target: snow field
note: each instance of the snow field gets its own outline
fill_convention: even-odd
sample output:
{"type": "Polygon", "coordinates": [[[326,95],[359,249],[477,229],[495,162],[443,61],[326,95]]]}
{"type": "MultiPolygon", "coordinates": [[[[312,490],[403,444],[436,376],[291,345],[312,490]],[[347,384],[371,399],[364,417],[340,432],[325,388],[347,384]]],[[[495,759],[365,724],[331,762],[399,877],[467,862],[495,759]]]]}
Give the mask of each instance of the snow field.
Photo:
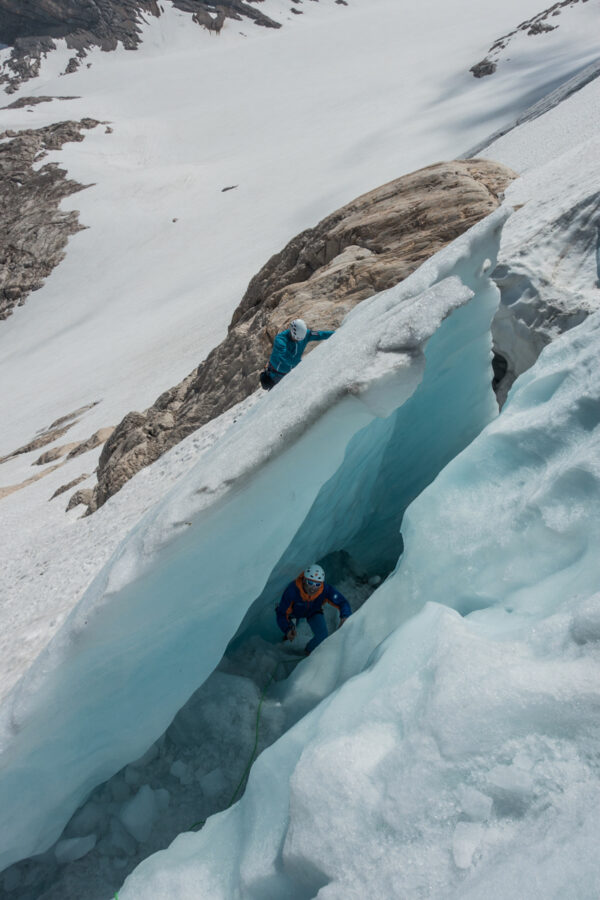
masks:
{"type": "MultiPolygon", "coordinates": [[[[476,81],[467,71],[496,30],[502,33],[524,14],[538,11],[534,0],[490,6],[483,18],[473,0],[447,5],[431,1],[410,10],[389,0],[344,6],[324,1],[307,4],[278,31],[230,21],[220,38],[209,35],[171,7],[143,27],[144,42],[137,52],[91,52],[81,69],[66,78],[60,75],[71,53],[65,46],[48,56],[39,78],[22,86],[16,96],[73,94],[80,98],[0,113],[6,128],[39,127],[62,118],[89,116],[111,124],[112,135],[102,126],[88,133],[83,143],[67,145],[47,158],[66,167],[71,178],[93,186],[64,201],[63,208],[79,209],[87,229],[71,238],[66,259],[39,290],[3,324],[4,343],[10,348],[0,367],[3,395],[2,454],[25,442],[43,425],[92,400],[103,400],[86,420],[91,430],[117,422],[128,410],[146,408],[162,391],[186,376],[221,338],[251,276],[292,236],[360,193],[430,162],[458,155],[545,91],[548,77],[538,57],[551,52],[562,30],[531,40],[495,80],[476,81]],[[37,391],[36,372],[44,372],[44,392],[37,391]],[[222,187],[238,184],[237,189],[223,194],[222,187]]],[[[553,76],[564,77],[590,56],[593,43],[584,23],[570,44],[571,57],[554,61],[553,76]]]]}
{"type": "MultiPolygon", "coordinates": [[[[71,240],[66,261],[3,329],[10,350],[0,370],[3,385],[10,387],[3,395],[6,450],[11,450],[53,419],[93,399],[105,399],[77,429],[82,438],[101,425],[112,424],[131,406],[142,407],[194,365],[215,339],[220,314],[222,330],[248,279],[273,249],[278,250],[286,238],[358,193],[407,170],[464,149],[505,121],[546,90],[549,78],[559,79],[589,60],[595,33],[590,27],[563,56],[551,56],[561,29],[523,44],[525,65],[498,71],[500,77],[477,84],[464,71],[480,54],[480,42],[496,24],[501,33],[523,17],[539,10],[510,4],[486,11],[486,18],[472,14],[471,4],[453,5],[456,27],[452,58],[448,55],[446,10],[423,6],[411,12],[414,31],[381,27],[366,4],[350,11],[348,31],[339,39],[340,79],[329,93],[322,90],[332,69],[330,32],[312,33],[308,81],[290,94],[290,82],[308,69],[290,67],[290,79],[285,81],[286,64],[309,32],[308,17],[290,17],[302,21],[303,37],[286,37],[273,58],[277,66],[255,62],[266,58],[266,34],[237,60],[230,53],[227,64],[208,62],[202,79],[199,75],[198,31],[194,31],[193,48],[182,18],[170,15],[149,26],[147,37],[153,35],[140,54],[91,55],[92,67],[66,80],[57,80],[59,54],[50,56],[41,79],[19,93],[80,93],[85,99],[1,114],[6,127],[30,127],[56,120],[58,107],[63,118],[91,115],[112,120],[113,136],[98,128],[80,145],[70,145],[50,158],[67,163],[70,175],[98,185],[65,203],[82,209],[82,220],[92,228],[71,240]],[[220,185],[242,168],[251,187],[241,203],[239,189],[220,196],[220,185]],[[189,102],[181,87],[203,83],[214,87],[204,106],[196,93],[189,102]],[[417,38],[426,21],[432,52],[425,72],[417,38]],[[257,108],[263,79],[274,87],[265,96],[278,116],[271,117],[257,108]],[[172,71],[168,73],[162,57],[170,25],[169,42],[180,41],[168,61],[172,71]],[[350,88],[343,78],[343,65],[351,65],[357,75],[350,88]],[[186,221],[186,237],[168,231],[186,221]],[[399,35],[416,49],[403,54],[399,35]],[[209,300],[197,305],[198,284],[209,300]],[[390,127],[390,107],[398,110],[398,120],[390,127]],[[239,114],[239,132],[226,126],[239,114]],[[364,39],[362,55],[355,52],[357,37],[364,39]],[[373,62],[382,58],[395,60],[385,68],[373,62]],[[443,66],[458,66],[454,81],[443,66]],[[538,62],[552,58],[553,72],[538,62]],[[461,26],[461,15],[469,18],[469,29],[461,26]],[[282,88],[282,98],[274,97],[275,84],[282,88]],[[442,77],[449,93],[439,94],[442,77]],[[218,203],[232,201],[224,214],[218,203]],[[247,134],[252,133],[252,147],[246,146],[247,134]],[[45,391],[38,390],[42,371],[45,391]],[[235,92],[244,84],[238,103],[235,92]],[[223,127],[222,143],[215,137],[223,127]],[[394,52],[385,52],[388,39],[394,52]],[[290,139],[285,148],[280,135],[290,139]]],[[[369,603],[369,615],[359,615],[312,658],[307,666],[301,666],[280,698],[292,720],[350,677],[365,670],[351,685],[373,674],[367,686],[347,691],[339,704],[337,693],[314,711],[308,725],[303,721],[268,752],[276,754],[256,768],[248,795],[241,805],[210,822],[205,836],[183,835],[169,852],[151,859],[119,896],[141,896],[136,886],[170,898],[181,888],[183,898],[202,874],[208,897],[229,896],[240,883],[250,896],[295,896],[318,891],[320,897],[364,895],[368,873],[380,874],[384,890],[398,882],[389,860],[401,860],[408,884],[435,897],[436,884],[452,884],[458,897],[519,895],[524,886],[543,896],[597,896],[594,844],[597,790],[594,750],[597,608],[590,585],[594,559],[586,543],[588,494],[595,496],[595,471],[588,480],[588,452],[596,453],[595,443],[582,441],[582,457],[561,484],[581,498],[576,507],[581,527],[569,531],[573,511],[559,491],[544,510],[546,527],[527,528],[535,518],[535,499],[519,519],[519,532],[505,546],[522,550],[512,577],[501,582],[490,547],[511,521],[511,504],[499,488],[495,499],[504,518],[494,531],[496,507],[488,508],[489,521],[480,520],[488,576],[519,599],[522,615],[489,605],[504,599],[482,582],[470,583],[447,578],[450,564],[443,541],[453,534],[452,548],[460,559],[460,525],[451,517],[439,539],[441,570],[424,588],[414,572],[392,596],[388,582],[369,603]],[[400,632],[393,636],[398,661],[409,661],[397,670],[387,655],[387,670],[371,652],[407,616],[431,599],[454,605],[464,614],[473,613],[466,623],[433,605],[409,627],[407,643],[400,632]],[[537,589],[536,575],[549,560],[554,561],[552,598],[545,609],[545,579],[537,589]],[[480,683],[485,687],[472,704],[477,716],[462,709],[460,700],[480,683]],[[515,725],[515,743],[507,739],[497,750],[503,716],[515,725]],[[330,849],[330,855],[314,854],[308,823],[330,849]],[[381,692],[390,711],[382,710],[376,695],[379,675],[386,676],[387,693],[381,692]],[[576,612],[558,607],[560,591],[571,599],[576,612]],[[478,733],[489,709],[495,710],[480,744],[478,733]],[[512,663],[517,672],[506,687],[504,661],[512,663]],[[340,777],[339,758],[348,763],[349,782],[340,777]],[[383,796],[396,800],[381,804],[386,817],[377,816],[377,805],[383,796]],[[543,628],[535,622],[550,609],[555,609],[543,628]],[[360,789],[353,798],[347,792],[353,777],[360,789]],[[530,717],[536,729],[533,736],[523,734],[530,717]],[[230,851],[238,841],[241,870],[230,851]],[[531,563],[526,550],[530,537],[536,550],[531,563]],[[416,671],[423,672],[424,687],[413,684],[416,671]],[[582,585],[580,597],[572,598],[572,584],[582,585]],[[290,806],[288,783],[291,771],[294,787],[290,806]],[[381,857],[375,832],[389,855],[381,857]],[[527,613],[529,596],[534,596],[534,614],[527,613]],[[464,668],[455,672],[454,652],[464,668]],[[414,589],[407,602],[406,585],[410,582],[414,589]],[[374,826],[366,839],[365,820],[374,826]],[[341,835],[341,843],[331,842],[331,834],[341,835]],[[284,835],[286,855],[278,855],[284,835]],[[470,746],[463,739],[470,732],[474,737],[470,746]],[[318,752],[321,734],[326,754],[318,752]],[[412,737],[406,745],[401,743],[405,732],[412,737]],[[360,867],[363,839],[365,866],[360,867]],[[537,666],[540,656],[551,664],[537,666]],[[564,678],[551,680],[556,669],[564,678]],[[318,737],[312,732],[318,715],[318,737]],[[463,724],[460,735],[452,723],[463,724]],[[210,854],[218,860],[211,870],[210,854]]],[[[140,667],[143,639],[167,620],[173,632],[187,627],[185,616],[198,600],[195,583],[174,582],[167,571],[143,604],[130,596],[121,621],[118,606],[124,595],[102,596],[103,609],[95,614],[94,603],[102,594],[102,577],[53,647],[13,693],[4,709],[2,744],[11,777],[32,790],[9,798],[2,836],[10,834],[12,853],[30,853],[53,844],[69,814],[98,783],[140,752],[169,724],[168,707],[174,712],[212,669],[224,646],[239,625],[247,603],[260,596],[268,575],[277,564],[277,547],[286,552],[277,580],[297,571],[298,556],[323,552],[323,531],[317,531],[312,546],[304,534],[294,549],[297,537],[291,528],[278,545],[270,547],[271,531],[262,531],[262,538],[272,555],[255,584],[247,580],[253,561],[234,574],[245,579],[247,590],[199,666],[187,672],[188,684],[183,691],[179,656],[173,652],[163,686],[152,684],[151,672],[140,667]],[[104,715],[108,690],[119,696],[115,683],[129,679],[134,669],[147,690],[132,698],[125,728],[110,720],[104,739],[94,748],[86,740],[99,722],[78,715],[78,704],[99,703],[104,715]],[[148,701],[156,707],[137,735],[130,734],[132,722],[147,714],[148,701]],[[81,737],[60,745],[62,728],[66,734],[77,719],[81,737]],[[136,644],[134,624],[143,620],[149,609],[151,618],[136,644]],[[65,749],[66,779],[54,774],[55,764],[65,749]],[[47,719],[36,718],[48,700],[47,719]],[[24,821],[21,815],[30,813],[40,819],[24,821]],[[86,693],[87,677],[93,678],[93,689],[86,693]],[[180,697],[165,696],[176,686],[180,697]],[[56,663],[68,663],[61,674],[56,663]],[[77,658],[82,667],[68,667],[77,658]],[[36,708],[30,700],[39,691],[36,708]],[[39,809],[41,797],[49,806],[39,809]]],[[[2,502],[8,559],[5,571],[8,587],[2,625],[16,622],[28,641],[24,648],[4,626],[3,687],[10,687],[61,626],[91,579],[170,482],[182,476],[181,487],[156,514],[152,512],[136,531],[111,577],[111,590],[123,589],[130,578],[170,560],[176,570],[180,546],[168,546],[171,534],[182,536],[188,520],[205,514],[199,510],[219,497],[233,455],[243,459],[248,450],[247,432],[229,437],[223,445],[235,448],[203,483],[194,473],[185,486],[183,475],[193,468],[194,455],[237,418],[234,410],[145,471],[92,520],[65,523],[63,514],[47,503],[47,488],[61,472],[2,502]],[[191,499],[192,483],[203,493],[191,499]]],[[[138,783],[134,765],[127,781],[118,775],[101,827],[84,819],[77,834],[67,831],[46,863],[49,883],[55,878],[57,858],[85,868],[96,852],[106,853],[106,866],[94,885],[114,884],[115,868],[125,871],[137,851],[131,829],[144,839],[147,819],[157,826],[170,816],[175,805],[144,771],[138,783]]],[[[371,437],[394,439],[381,419],[415,388],[421,373],[412,356],[420,340],[429,340],[441,292],[426,295],[435,308],[430,323],[405,347],[383,348],[365,380],[349,376],[365,406],[371,437]],[[397,363],[411,377],[410,386],[393,374],[397,363]],[[400,383],[401,397],[392,395],[400,383]]],[[[259,402],[254,419],[274,441],[276,451],[298,435],[322,412],[318,404],[286,423],[277,445],[279,407],[271,418],[261,415],[259,402]]],[[[437,550],[427,542],[429,526],[447,500],[441,493],[422,521],[421,548],[410,557],[424,568],[437,550]]],[[[70,868],[63,882],[48,886],[49,895],[81,897],[81,878],[91,883],[99,871],[91,866],[84,876],[70,868]]],[[[39,872],[34,864],[25,877],[11,869],[4,876],[4,889],[20,896],[30,876],[36,886],[39,872]]],[[[171,756],[169,776],[173,794],[189,775],[186,753],[171,756]]],[[[541,421],[539,447],[533,449],[526,471],[543,470],[547,445],[542,439],[548,424],[541,421]]],[[[593,433],[596,399],[593,393],[574,406],[593,433]]],[[[404,28],[407,12],[380,0],[379,10],[404,28]]],[[[443,288],[455,307],[467,300],[467,293],[452,281],[443,288]]],[[[305,512],[284,489],[279,499],[283,509],[293,508],[298,526],[305,512]]],[[[360,473],[364,476],[388,463],[378,447],[360,473]]],[[[537,407],[533,403],[516,435],[504,442],[520,449],[520,439],[537,407]]],[[[28,458],[11,462],[11,475],[31,474],[28,458]]],[[[305,519],[321,514],[327,489],[317,496],[305,519]]],[[[349,10],[306,4],[307,10],[334,16],[349,10]]],[[[398,536],[381,527],[386,536],[385,556],[388,561],[398,536]]],[[[220,781],[212,770],[203,773],[207,795],[220,781]]],[[[310,358],[302,368],[310,386],[323,381],[322,372],[310,377],[310,358]]],[[[370,445],[357,439],[352,448],[360,461],[370,445]]],[[[426,481],[436,473],[431,455],[421,471],[426,481]]],[[[249,466],[261,466],[266,460],[251,447],[249,466]]],[[[553,404],[555,399],[542,388],[535,403],[553,404]]],[[[401,519],[403,509],[390,505],[389,524],[401,519]]],[[[241,681],[239,696],[256,696],[256,689],[241,681]]],[[[273,530],[281,523],[279,506],[273,512],[273,530]]],[[[484,487],[472,501],[485,507],[484,487]]],[[[440,406],[426,408],[430,417],[443,414],[440,406]]],[[[248,521],[246,534],[257,528],[256,516],[248,521]]],[[[515,143],[513,157],[517,168],[521,149],[515,143]]],[[[463,523],[469,520],[471,507],[463,506],[463,523]]],[[[237,493],[246,476],[243,472],[236,487],[227,489],[237,493]]],[[[512,572],[509,555],[501,575],[512,572]]],[[[560,476],[560,453],[552,474],[560,476]]],[[[147,841],[162,840],[155,829],[147,841]]],[[[442,341],[453,331],[444,324],[442,341]]],[[[468,467],[462,474],[467,485],[471,474],[468,467]]],[[[456,324],[457,308],[447,322],[456,324]]],[[[219,696],[219,679],[215,677],[215,696],[219,696]]],[[[287,482],[284,466],[280,469],[282,482],[287,482]]],[[[475,393],[484,385],[476,377],[475,393]]],[[[593,2],[581,8],[593,12],[593,2]]],[[[365,355],[373,354],[373,347],[365,347],[365,355]]],[[[337,487],[349,487],[344,478],[337,487]]],[[[468,563],[476,571],[478,561],[468,563]]]]}

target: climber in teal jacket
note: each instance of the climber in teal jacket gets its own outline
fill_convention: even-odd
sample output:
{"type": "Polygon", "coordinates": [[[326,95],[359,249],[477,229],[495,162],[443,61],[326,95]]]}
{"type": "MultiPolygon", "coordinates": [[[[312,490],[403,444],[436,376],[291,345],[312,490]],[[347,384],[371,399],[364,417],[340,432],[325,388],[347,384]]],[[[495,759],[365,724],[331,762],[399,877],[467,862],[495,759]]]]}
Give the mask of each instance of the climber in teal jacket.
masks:
{"type": "Polygon", "coordinates": [[[304,349],[309,342],[328,339],[335,332],[326,330],[316,331],[310,330],[302,319],[294,319],[290,324],[289,328],[279,333],[274,340],[272,352],[267,366],[260,375],[261,386],[268,391],[296,366],[301,360],[304,349]]]}

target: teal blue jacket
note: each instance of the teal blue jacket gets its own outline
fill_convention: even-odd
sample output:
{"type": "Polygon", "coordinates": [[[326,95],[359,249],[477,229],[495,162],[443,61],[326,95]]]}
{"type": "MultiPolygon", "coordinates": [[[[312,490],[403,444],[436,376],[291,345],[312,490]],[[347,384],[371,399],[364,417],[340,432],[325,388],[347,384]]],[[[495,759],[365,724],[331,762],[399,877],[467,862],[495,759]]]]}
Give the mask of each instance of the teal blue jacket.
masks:
{"type": "Polygon", "coordinates": [[[288,328],[278,334],[274,340],[273,347],[268,366],[269,373],[273,381],[277,382],[292,370],[301,360],[303,352],[309,342],[328,339],[335,332],[324,330],[318,331],[308,330],[304,339],[300,341],[293,341],[288,328]]]}

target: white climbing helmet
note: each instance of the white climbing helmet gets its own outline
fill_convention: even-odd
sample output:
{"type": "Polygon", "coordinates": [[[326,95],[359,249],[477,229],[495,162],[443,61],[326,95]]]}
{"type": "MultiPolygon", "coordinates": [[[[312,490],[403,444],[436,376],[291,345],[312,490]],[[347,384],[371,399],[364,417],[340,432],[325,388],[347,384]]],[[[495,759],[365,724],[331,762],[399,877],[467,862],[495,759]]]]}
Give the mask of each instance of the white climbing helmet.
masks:
{"type": "Polygon", "coordinates": [[[325,574],[323,569],[319,565],[313,564],[304,569],[303,578],[304,582],[309,588],[312,587],[315,591],[325,580],[325,574]]]}
{"type": "Polygon", "coordinates": [[[303,340],[306,336],[308,328],[304,320],[299,318],[293,320],[290,324],[289,329],[292,339],[297,342],[303,340]]]}

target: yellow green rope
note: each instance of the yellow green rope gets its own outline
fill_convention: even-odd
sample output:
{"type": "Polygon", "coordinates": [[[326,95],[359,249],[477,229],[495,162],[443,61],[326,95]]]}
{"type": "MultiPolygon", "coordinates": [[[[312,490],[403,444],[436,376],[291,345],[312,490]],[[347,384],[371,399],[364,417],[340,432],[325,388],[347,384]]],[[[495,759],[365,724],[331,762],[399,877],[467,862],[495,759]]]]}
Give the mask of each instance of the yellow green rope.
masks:
{"type": "MultiPolygon", "coordinates": [[[[232,796],[225,809],[227,809],[232,806],[236,799],[239,791],[245,780],[253,763],[256,753],[258,744],[260,719],[262,707],[266,694],[275,677],[279,663],[278,662],[267,684],[263,690],[260,699],[257,710],[255,729],[255,737],[253,749],[251,755],[232,796]]],[[[199,826],[204,825],[206,818],[193,824],[189,829],[190,831],[199,826]]]]}

